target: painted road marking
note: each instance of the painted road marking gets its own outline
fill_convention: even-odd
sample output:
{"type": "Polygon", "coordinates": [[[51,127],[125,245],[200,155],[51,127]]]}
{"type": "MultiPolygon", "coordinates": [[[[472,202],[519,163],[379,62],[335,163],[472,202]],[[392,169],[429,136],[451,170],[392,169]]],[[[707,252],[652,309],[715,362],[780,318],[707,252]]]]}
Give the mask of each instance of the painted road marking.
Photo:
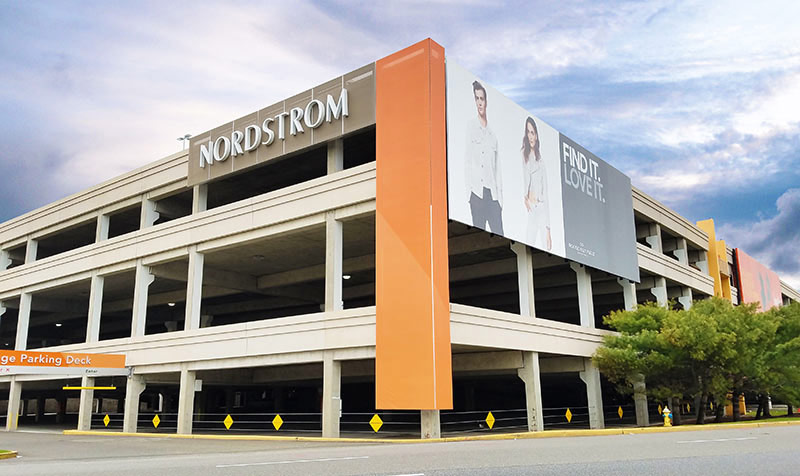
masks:
{"type": "Polygon", "coordinates": [[[288,464],[302,463],[323,462],[340,461],[364,459],[368,459],[370,456],[356,456],[354,457],[328,458],[295,460],[277,461],[270,462],[250,463],[230,464],[216,465],[217,468],[236,467],[259,466],[267,465],[288,464]]]}
{"type": "Polygon", "coordinates": [[[717,439],[697,440],[693,440],[679,441],[676,443],[699,443],[716,442],[739,441],[749,440],[753,440],[758,439],[755,437],[744,437],[740,438],[727,438],[717,439]]]}

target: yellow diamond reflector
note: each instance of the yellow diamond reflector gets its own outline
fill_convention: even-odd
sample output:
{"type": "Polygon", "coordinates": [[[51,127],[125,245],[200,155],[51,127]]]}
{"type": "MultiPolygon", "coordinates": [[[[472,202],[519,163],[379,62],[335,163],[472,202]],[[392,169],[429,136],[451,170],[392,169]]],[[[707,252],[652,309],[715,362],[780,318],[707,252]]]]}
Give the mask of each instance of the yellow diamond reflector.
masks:
{"type": "Polygon", "coordinates": [[[273,426],[276,430],[280,430],[280,429],[284,422],[280,415],[278,413],[272,421],[273,426]]]}
{"type": "Polygon", "coordinates": [[[157,415],[155,415],[152,421],[154,427],[157,429],[160,423],[160,417],[157,415]]]}
{"type": "Polygon", "coordinates": [[[620,419],[624,418],[623,417],[623,410],[620,405],[618,408],[618,414],[620,419]]]}
{"type": "Polygon", "coordinates": [[[379,431],[383,424],[383,422],[380,417],[376,413],[372,418],[369,423],[370,425],[376,433],[379,431]]]}
{"type": "Polygon", "coordinates": [[[487,416],[485,420],[490,429],[492,429],[494,424],[496,420],[491,411],[490,411],[487,416]]]}
{"type": "Polygon", "coordinates": [[[230,414],[229,413],[223,421],[223,423],[228,431],[234,422],[230,414]]]}
{"type": "Polygon", "coordinates": [[[661,405],[659,403],[658,409],[657,407],[658,413],[660,416],[663,412],[663,409],[661,405]]]}
{"type": "Polygon", "coordinates": [[[691,407],[690,404],[687,403],[686,407],[687,409],[687,413],[691,411],[691,407]]]}
{"type": "Polygon", "coordinates": [[[568,408],[565,414],[565,416],[568,422],[571,422],[572,417],[572,413],[570,409],[568,408]]]}
{"type": "Polygon", "coordinates": [[[108,414],[106,414],[103,420],[105,426],[107,427],[110,422],[110,418],[108,414]]]}

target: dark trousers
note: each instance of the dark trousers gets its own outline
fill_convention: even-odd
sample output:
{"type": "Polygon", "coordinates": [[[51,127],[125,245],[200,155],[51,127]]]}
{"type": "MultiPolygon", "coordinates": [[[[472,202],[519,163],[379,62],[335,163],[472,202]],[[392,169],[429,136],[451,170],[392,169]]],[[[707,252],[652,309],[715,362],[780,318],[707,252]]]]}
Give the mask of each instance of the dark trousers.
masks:
{"type": "Polygon", "coordinates": [[[491,232],[499,235],[503,235],[502,215],[502,208],[497,200],[491,199],[491,191],[485,187],[483,189],[483,197],[478,197],[474,192],[470,194],[469,202],[472,216],[472,222],[474,226],[488,231],[487,226],[491,229],[491,232]]]}

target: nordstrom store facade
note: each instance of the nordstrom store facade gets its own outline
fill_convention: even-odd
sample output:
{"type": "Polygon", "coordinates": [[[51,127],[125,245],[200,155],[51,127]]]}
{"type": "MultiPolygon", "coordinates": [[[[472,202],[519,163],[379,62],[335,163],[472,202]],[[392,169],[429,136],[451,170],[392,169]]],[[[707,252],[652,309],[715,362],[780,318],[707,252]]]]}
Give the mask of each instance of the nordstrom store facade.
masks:
{"type": "MultiPolygon", "coordinates": [[[[193,137],[188,149],[0,225],[0,351],[49,352],[124,355],[124,369],[26,370],[0,364],[0,403],[6,428],[57,423],[67,427],[115,431],[288,433],[330,436],[369,434],[418,434],[425,438],[464,431],[539,430],[567,425],[600,428],[607,424],[644,424],[653,412],[640,392],[633,402],[616,395],[589,359],[608,331],[602,325],[603,314],[649,301],[690,306],[692,300],[716,294],[738,301],[738,270],[734,254],[713,237],[713,223],[696,226],[630,185],[629,178],[444,56],[444,48],[427,40],[287,99],[193,137]],[[68,391],[64,386],[101,387],[68,391]]],[[[781,302],[800,298],[797,292],[778,279],[771,289],[781,302]]]]}

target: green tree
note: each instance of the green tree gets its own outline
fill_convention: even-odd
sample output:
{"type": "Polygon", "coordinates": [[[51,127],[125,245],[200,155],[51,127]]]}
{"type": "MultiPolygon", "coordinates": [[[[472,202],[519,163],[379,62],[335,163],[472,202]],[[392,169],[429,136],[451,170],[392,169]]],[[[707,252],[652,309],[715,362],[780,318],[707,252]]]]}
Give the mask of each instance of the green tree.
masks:
{"type": "MultiPolygon", "coordinates": [[[[645,376],[649,394],[659,399],[687,396],[701,396],[701,403],[698,408],[697,423],[704,423],[707,398],[711,395],[717,403],[724,402],[730,392],[738,402],[738,395],[745,391],[785,391],[787,396],[798,386],[784,384],[800,376],[800,367],[797,363],[800,344],[800,318],[794,310],[769,313],[757,313],[753,305],[734,306],[724,299],[713,298],[695,302],[689,310],[677,310],[652,304],[640,306],[635,310],[612,312],[604,321],[620,334],[604,338],[604,344],[596,353],[594,358],[601,371],[623,391],[630,392],[635,375],[645,376]]],[[[734,405],[734,419],[738,419],[738,405],[734,405]]]]}
{"type": "MultiPolygon", "coordinates": [[[[765,359],[769,365],[758,382],[759,391],[765,396],[771,394],[791,405],[800,403],[800,303],[793,301],[790,305],[771,309],[763,314],[775,323],[776,327],[774,338],[765,352],[765,359]]],[[[766,401],[761,403],[765,407],[766,401]]]]}
{"type": "Polygon", "coordinates": [[[644,377],[648,387],[648,395],[663,400],[683,395],[692,384],[690,376],[681,371],[682,363],[686,361],[686,353],[667,342],[663,331],[666,323],[678,312],[668,307],[661,307],[654,303],[638,306],[634,311],[615,311],[604,318],[605,323],[620,333],[604,337],[604,346],[598,349],[593,358],[600,371],[624,393],[631,393],[634,381],[640,376],[644,377]]]}

